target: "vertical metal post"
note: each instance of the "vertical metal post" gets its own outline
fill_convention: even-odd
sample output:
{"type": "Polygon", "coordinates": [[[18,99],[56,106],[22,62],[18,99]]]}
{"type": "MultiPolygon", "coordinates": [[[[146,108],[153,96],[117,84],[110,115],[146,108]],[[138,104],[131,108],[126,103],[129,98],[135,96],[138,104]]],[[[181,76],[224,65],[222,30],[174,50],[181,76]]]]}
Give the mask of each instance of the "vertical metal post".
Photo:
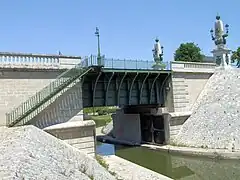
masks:
{"type": "Polygon", "coordinates": [[[97,36],[98,46],[98,50],[97,61],[97,65],[100,66],[101,66],[101,59],[100,46],[100,36],[98,27],[96,27],[96,30],[95,35],[97,36]]]}
{"type": "Polygon", "coordinates": [[[92,58],[92,54],[90,57],[90,61],[91,67],[93,65],[92,58]]]}

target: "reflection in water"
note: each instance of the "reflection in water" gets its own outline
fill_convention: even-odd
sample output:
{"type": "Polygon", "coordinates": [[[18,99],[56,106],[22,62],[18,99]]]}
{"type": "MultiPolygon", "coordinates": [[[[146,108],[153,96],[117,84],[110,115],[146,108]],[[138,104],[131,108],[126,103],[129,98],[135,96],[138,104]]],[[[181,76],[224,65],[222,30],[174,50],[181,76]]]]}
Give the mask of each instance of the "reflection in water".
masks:
{"type": "Polygon", "coordinates": [[[195,157],[170,155],[170,154],[141,147],[130,147],[116,146],[108,144],[102,144],[97,147],[97,153],[104,155],[109,155],[114,154],[125,159],[162,174],[174,179],[189,180],[240,180],[240,170],[239,161],[219,160],[210,159],[195,157]]]}

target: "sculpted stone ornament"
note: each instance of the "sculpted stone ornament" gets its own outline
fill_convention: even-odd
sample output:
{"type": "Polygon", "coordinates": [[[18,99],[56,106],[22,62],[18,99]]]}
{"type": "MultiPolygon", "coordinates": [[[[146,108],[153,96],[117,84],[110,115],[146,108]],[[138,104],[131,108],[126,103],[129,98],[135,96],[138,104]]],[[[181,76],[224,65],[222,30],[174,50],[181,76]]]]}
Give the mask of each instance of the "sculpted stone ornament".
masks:
{"type": "Polygon", "coordinates": [[[225,35],[224,32],[224,28],[222,20],[221,21],[220,16],[216,16],[216,20],[214,26],[214,31],[211,29],[212,40],[214,41],[216,46],[220,47],[224,47],[225,44],[226,46],[226,38],[228,35],[228,29],[229,25],[227,24],[225,25],[226,31],[225,35]],[[215,31],[215,36],[213,36],[213,32],[215,31]]]}
{"type": "Polygon", "coordinates": [[[154,49],[152,50],[153,54],[153,56],[155,63],[152,67],[155,69],[164,69],[165,67],[166,66],[162,63],[163,57],[163,46],[161,46],[158,38],[156,38],[154,46],[154,49]]]}
{"type": "Polygon", "coordinates": [[[226,48],[226,43],[227,43],[226,39],[228,36],[228,31],[229,25],[227,24],[225,25],[226,33],[224,31],[224,26],[222,20],[221,21],[219,14],[217,17],[216,15],[216,20],[214,24],[214,31],[212,28],[210,31],[212,39],[214,42],[216,46],[216,50],[215,48],[212,52],[216,61],[217,66],[220,66],[220,68],[229,68],[231,63],[229,60],[230,58],[230,52],[232,51],[226,48]]]}

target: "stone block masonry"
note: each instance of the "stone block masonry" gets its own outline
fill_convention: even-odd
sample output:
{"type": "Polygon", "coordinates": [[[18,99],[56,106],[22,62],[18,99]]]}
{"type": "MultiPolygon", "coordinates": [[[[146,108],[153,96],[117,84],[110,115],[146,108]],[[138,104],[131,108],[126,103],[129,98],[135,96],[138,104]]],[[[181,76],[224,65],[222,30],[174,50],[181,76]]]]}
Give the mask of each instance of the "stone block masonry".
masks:
{"type": "Polygon", "coordinates": [[[6,179],[10,180],[17,179],[33,179],[56,180],[87,180],[91,179],[98,180],[113,180],[117,179],[114,177],[92,157],[82,152],[63,141],[58,139],[51,135],[33,126],[20,126],[22,127],[8,128],[0,127],[0,179],[6,179]]]}
{"type": "Polygon", "coordinates": [[[141,142],[141,132],[140,115],[138,114],[124,114],[124,113],[123,109],[118,109],[115,115],[114,113],[112,117],[113,121],[113,136],[117,139],[115,140],[126,141],[131,143],[140,144],[141,142]]]}
{"type": "Polygon", "coordinates": [[[37,92],[46,86],[59,75],[65,70],[38,70],[30,69],[26,70],[22,69],[1,69],[0,72],[0,122],[0,126],[2,126],[6,125],[5,113],[9,112],[14,108],[18,106],[29,98],[37,92]]]}
{"type": "Polygon", "coordinates": [[[96,146],[95,140],[96,136],[95,127],[95,122],[92,120],[87,120],[89,121],[85,121],[69,122],[63,123],[44,128],[44,131],[66,142],[76,148],[89,155],[95,156],[96,150],[95,152],[96,146]]]}
{"type": "Polygon", "coordinates": [[[197,100],[194,106],[194,110],[192,114],[183,125],[179,133],[174,140],[176,144],[185,146],[198,147],[210,148],[215,149],[227,149],[231,151],[240,151],[240,121],[239,123],[240,115],[239,111],[240,107],[240,95],[239,91],[240,87],[240,69],[234,69],[222,70],[217,70],[209,80],[197,100]]]}
{"type": "Polygon", "coordinates": [[[188,105],[189,103],[189,93],[187,89],[188,87],[185,81],[185,79],[184,74],[180,73],[182,74],[177,73],[179,74],[174,73],[176,74],[173,74],[172,79],[173,94],[174,110],[176,112],[181,112],[188,111],[189,107],[188,105]]]}
{"type": "Polygon", "coordinates": [[[199,95],[203,89],[209,78],[211,77],[212,73],[208,73],[204,72],[200,73],[200,72],[193,73],[181,72],[173,72],[172,77],[173,98],[174,107],[174,111],[177,112],[187,112],[192,110],[193,106],[199,95]]]}
{"type": "Polygon", "coordinates": [[[61,93],[60,93],[50,101],[46,102],[46,105],[44,105],[45,109],[41,110],[34,118],[33,116],[32,120],[28,123],[34,125],[40,128],[44,128],[55,124],[63,123],[69,121],[76,121],[80,120],[81,121],[83,120],[83,116],[82,112],[83,108],[82,97],[82,83],[80,82],[76,82],[78,83],[74,84],[65,91],[65,90],[61,93]]]}
{"type": "Polygon", "coordinates": [[[190,117],[191,113],[190,111],[188,112],[175,112],[168,114],[169,122],[169,130],[170,138],[169,143],[171,144],[173,140],[177,135],[179,132],[182,126],[189,117],[190,117]]]}

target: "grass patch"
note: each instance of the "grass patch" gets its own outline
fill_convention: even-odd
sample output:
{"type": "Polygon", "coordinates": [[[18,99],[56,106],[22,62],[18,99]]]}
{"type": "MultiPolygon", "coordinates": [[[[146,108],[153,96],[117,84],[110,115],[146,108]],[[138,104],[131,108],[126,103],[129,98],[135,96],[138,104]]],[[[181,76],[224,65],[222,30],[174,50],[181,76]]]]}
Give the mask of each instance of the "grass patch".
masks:
{"type": "Polygon", "coordinates": [[[98,163],[106,169],[109,173],[115,177],[116,177],[117,180],[124,180],[122,179],[117,177],[117,174],[114,172],[109,170],[109,166],[106,162],[100,155],[96,155],[96,159],[98,163]]]}
{"type": "Polygon", "coordinates": [[[111,122],[112,118],[111,119],[111,115],[103,115],[101,116],[91,116],[91,119],[95,121],[96,125],[96,127],[99,127],[104,126],[110,122],[111,122]]]}
{"type": "Polygon", "coordinates": [[[109,168],[109,166],[106,162],[101,156],[97,155],[96,154],[96,159],[101,166],[103,166],[107,171],[109,168]]]}

